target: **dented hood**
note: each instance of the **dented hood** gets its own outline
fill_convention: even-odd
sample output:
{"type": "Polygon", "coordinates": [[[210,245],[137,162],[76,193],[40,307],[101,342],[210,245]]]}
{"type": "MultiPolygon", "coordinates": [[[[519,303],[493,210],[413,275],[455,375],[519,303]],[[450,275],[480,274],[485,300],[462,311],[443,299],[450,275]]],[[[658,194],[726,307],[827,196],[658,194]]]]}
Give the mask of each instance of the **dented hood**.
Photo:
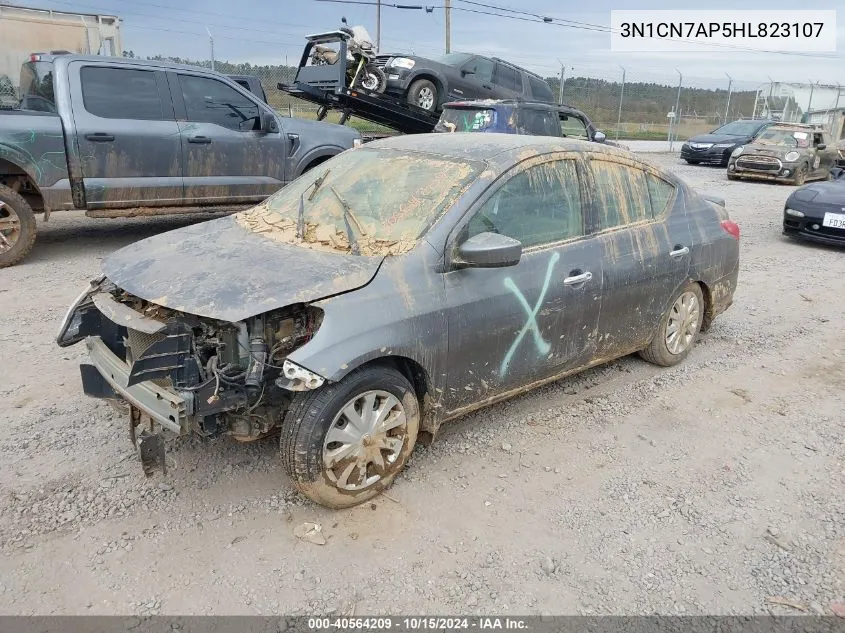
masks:
{"type": "Polygon", "coordinates": [[[377,272],[384,257],[368,257],[321,251],[270,240],[239,225],[232,215],[164,233],[132,244],[116,252],[103,261],[102,269],[107,278],[122,289],[138,297],[175,310],[220,320],[234,322],[295,303],[306,303],[359,288],[367,284],[377,272]]]}

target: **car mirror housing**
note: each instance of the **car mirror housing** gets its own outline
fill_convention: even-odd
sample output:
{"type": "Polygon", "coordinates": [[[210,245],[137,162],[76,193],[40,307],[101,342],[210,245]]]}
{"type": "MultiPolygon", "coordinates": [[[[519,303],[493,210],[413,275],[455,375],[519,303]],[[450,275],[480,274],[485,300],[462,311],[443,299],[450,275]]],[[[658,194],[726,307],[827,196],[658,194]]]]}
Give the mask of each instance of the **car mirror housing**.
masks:
{"type": "Polygon", "coordinates": [[[825,143],[821,143],[816,146],[816,148],[819,150],[825,150],[827,146],[825,143]]]}
{"type": "Polygon", "coordinates": [[[489,232],[485,232],[476,235],[466,240],[458,247],[456,263],[463,267],[493,268],[514,266],[520,262],[522,251],[522,244],[517,240],[501,234],[489,232]]]}
{"type": "Polygon", "coordinates": [[[476,71],[469,69],[462,69],[461,72],[461,76],[474,75],[476,71]]]}
{"type": "Polygon", "coordinates": [[[278,131],[278,127],[276,119],[274,115],[269,112],[262,110],[260,116],[260,127],[261,131],[270,133],[278,131]]]}
{"type": "Polygon", "coordinates": [[[605,142],[607,138],[605,134],[604,133],[600,131],[596,131],[594,135],[594,141],[597,142],[601,143],[605,142]]]}

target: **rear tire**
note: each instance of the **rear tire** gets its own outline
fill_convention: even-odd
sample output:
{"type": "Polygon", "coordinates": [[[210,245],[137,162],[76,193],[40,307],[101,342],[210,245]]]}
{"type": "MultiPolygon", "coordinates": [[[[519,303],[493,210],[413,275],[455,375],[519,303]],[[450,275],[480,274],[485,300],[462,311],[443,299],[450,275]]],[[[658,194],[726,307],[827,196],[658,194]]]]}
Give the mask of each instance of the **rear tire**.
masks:
{"type": "Polygon", "coordinates": [[[418,79],[412,83],[408,90],[407,101],[411,104],[434,113],[439,104],[439,97],[437,88],[434,83],[426,79],[418,79]]]}
{"type": "Polygon", "coordinates": [[[297,393],[285,417],[281,432],[281,456],[286,470],[298,491],[319,504],[332,508],[344,508],[357,505],[374,497],[392,485],[395,477],[403,468],[413,449],[419,429],[420,417],[419,404],[412,386],[402,374],[389,367],[371,366],[352,372],[339,382],[326,385],[316,390],[297,393]]]}
{"type": "Polygon", "coordinates": [[[35,242],[37,229],[34,213],[27,201],[14,190],[6,186],[0,184],[0,268],[11,266],[22,260],[31,250],[35,242]]]}
{"type": "Polygon", "coordinates": [[[648,347],[639,352],[642,358],[657,365],[666,367],[675,365],[684,360],[696,342],[700,333],[704,315],[704,302],[701,287],[696,283],[691,282],[682,288],[673,298],[668,308],[661,319],[655,336],[648,347]]]}

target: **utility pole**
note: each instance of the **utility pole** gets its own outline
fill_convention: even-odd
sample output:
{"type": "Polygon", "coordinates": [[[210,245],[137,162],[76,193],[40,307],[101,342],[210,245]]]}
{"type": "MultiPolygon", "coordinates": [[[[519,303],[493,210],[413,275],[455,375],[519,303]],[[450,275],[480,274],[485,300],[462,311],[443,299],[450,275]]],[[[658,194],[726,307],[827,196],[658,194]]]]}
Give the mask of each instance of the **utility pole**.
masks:
{"type": "Polygon", "coordinates": [[[445,51],[447,54],[451,52],[451,0],[444,0],[445,28],[445,51]]]}
{"type": "Polygon", "coordinates": [[[625,85],[626,75],[626,69],[620,65],[622,72],[622,82],[619,102],[617,122],[615,138],[618,142],[619,136],[619,129],[621,125],[621,117],[623,101],[625,85]]]}
{"type": "Polygon", "coordinates": [[[563,104],[564,91],[565,79],[565,65],[561,62],[560,82],[559,87],[559,104],[563,104]]]}
{"type": "Polygon", "coordinates": [[[214,45],[214,41],[210,31],[207,26],[206,28],[209,39],[210,45],[211,65],[211,69],[215,71],[215,60],[214,45]]]}
{"type": "Polygon", "coordinates": [[[729,74],[725,73],[729,80],[728,89],[727,101],[724,120],[723,124],[726,124],[728,122],[729,110],[730,103],[732,91],[732,79],[729,74]]]}
{"type": "Polygon", "coordinates": [[[376,3],[376,52],[380,51],[380,42],[381,20],[381,0],[377,0],[376,3]]]}

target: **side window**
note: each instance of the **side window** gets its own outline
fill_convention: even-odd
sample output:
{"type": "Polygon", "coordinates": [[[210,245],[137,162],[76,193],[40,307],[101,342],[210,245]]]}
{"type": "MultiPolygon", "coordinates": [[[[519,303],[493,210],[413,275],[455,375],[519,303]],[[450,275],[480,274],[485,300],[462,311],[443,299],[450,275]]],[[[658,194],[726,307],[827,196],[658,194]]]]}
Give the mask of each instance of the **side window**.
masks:
{"type": "Polygon", "coordinates": [[[560,136],[556,113],[548,109],[537,109],[528,107],[518,108],[518,116],[520,133],[545,136],[560,136]]]}
{"type": "Polygon", "coordinates": [[[602,160],[591,160],[590,163],[596,186],[595,194],[599,213],[599,230],[623,226],[640,221],[652,219],[652,208],[645,179],[645,173],[640,169],[602,160]]]}
{"type": "Polygon", "coordinates": [[[480,82],[485,83],[491,82],[493,79],[493,74],[495,65],[493,61],[482,57],[475,57],[462,68],[462,70],[471,71],[475,73],[467,76],[473,78],[480,82]]]}
{"type": "Polygon", "coordinates": [[[234,89],[222,82],[211,78],[179,74],[179,81],[186,107],[188,121],[197,122],[213,123],[234,130],[246,131],[256,129],[259,123],[259,107],[234,89]]]}
{"type": "Polygon", "coordinates": [[[506,89],[521,93],[523,92],[521,73],[517,70],[501,63],[497,63],[493,81],[498,85],[506,89]]]}
{"type": "Polygon", "coordinates": [[[555,100],[550,88],[545,82],[538,78],[533,77],[529,75],[527,78],[533,97],[539,100],[552,102],[555,100]]]}
{"type": "Polygon", "coordinates": [[[584,235],[582,207],[576,164],[574,160],[559,160],[530,167],[509,179],[498,190],[474,215],[467,228],[466,238],[484,232],[496,232],[519,240],[525,248],[551,243],[584,235]]]}
{"type": "Polygon", "coordinates": [[[646,172],[645,174],[651,203],[652,216],[656,218],[660,217],[666,210],[668,204],[674,195],[675,187],[661,178],[646,172]]]}
{"type": "Polygon", "coordinates": [[[566,137],[570,137],[578,139],[589,140],[589,135],[585,123],[579,118],[573,115],[568,115],[560,114],[560,126],[561,134],[566,137]]]}
{"type": "Polygon", "coordinates": [[[105,118],[145,120],[165,120],[164,107],[159,92],[155,71],[95,66],[82,67],[80,74],[84,108],[93,115],[105,118]]]}

